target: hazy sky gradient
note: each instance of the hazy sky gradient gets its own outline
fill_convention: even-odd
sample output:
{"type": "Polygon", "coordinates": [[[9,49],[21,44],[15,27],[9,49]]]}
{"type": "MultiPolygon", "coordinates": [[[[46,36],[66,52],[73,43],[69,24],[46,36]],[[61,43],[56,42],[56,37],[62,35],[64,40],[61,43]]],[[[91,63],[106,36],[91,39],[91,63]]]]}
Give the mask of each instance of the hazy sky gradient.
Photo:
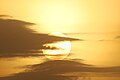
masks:
{"type": "Polygon", "coordinates": [[[31,1],[27,0],[0,0],[0,14],[10,15],[14,17],[15,18],[32,22],[39,24],[33,27],[34,28],[38,27],[35,29],[41,32],[51,32],[55,31],[66,32],[119,32],[120,30],[120,8],[119,2],[120,4],[120,0],[29,0],[31,1]]]}
{"type": "MultiPolygon", "coordinates": [[[[91,37],[91,34],[83,36],[80,34],[77,38],[88,40],[93,40],[104,41],[109,40],[107,41],[114,40],[115,36],[119,36],[120,28],[120,4],[119,6],[120,0],[29,0],[31,1],[27,0],[0,0],[0,15],[8,15],[13,16],[13,18],[30,22],[38,24],[31,27],[42,33],[49,33],[55,31],[57,31],[67,33],[94,33],[94,37],[93,34],[91,37]],[[98,34],[99,32],[101,33],[105,33],[102,36],[98,34]],[[110,35],[105,34],[107,33],[110,33],[110,35]]],[[[94,62],[96,58],[93,57],[95,56],[89,56],[89,52],[84,52],[85,51],[89,51],[94,54],[93,55],[100,56],[102,57],[101,53],[106,53],[104,54],[108,57],[108,54],[109,56],[109,58],[106,58],[106,57],[102,60],[106,59],[109,61],[111,60],[115,62],[117,60],[113,60],[112,56],[111,55],[118,56],[119,53],[119,39],[116,40],[118,40],[117,42],[113,42],[107,43],[106,41],[103,45],[96,43],[98,44],[97,46],[95,41],[92,45],[92,43],[85,42],[85,44],[81,43],[78,45],[74,47],[74,44],[73,46],[73,50],[78,48],[80,48],[77,50],[79,56],[84,55],[85,56],[81,57],[90,60],[91,58],[94,62]],[[96,52],[93,50],[95,50],[94,47],[99,47],[98,48],[96,48],[96,52]],[[83,54],[81,49],[84,49],[83,54]],[[104,49],[103,47],[110,47],[104,49]],[[109,53],[111,50],[111,54],[110,56],[109,53]],[[88,46],[86,47],[82,47],[86,45],[88,46]],[[101,50],[103,52],[98,52],[101,50]],[[118,55],[113,55],[116,53],[118,55]]],[[[73,37],[76,37],[74,34],[73,37]]],[[[10,17],[8,16],[8,18],[12,18],[10,17]]],[[[101,62],[103,61],[101,60],[100,60],[101,62]]],[[[119,63],[118,61],[117,64],[119,63]]]]}
{"type": "MultiPolygon", "coordinates": [[[[0,0],[0,65],[1,63],[0,68],[0,76],[4,76],[18,72],[18,74],[15,75],[10,77],[6,77],[5,79],[14,79],[18,78],[19,75],[21,79],[21,80],[25,80],[23,78],[26,80],[29,80],[26,76],[31,79],[39,78],[40,79],[45,80],[49,78],[51,79],[60,78],[57,80],[63,80],[61,75],[55,76],[49,75],[49,72],[53,71],[52,75],[60,72],[65,73],[73,72],[76,71],[76,72],[84,70],[89,72],[89,69],[93,71],[95,70],[99,72],[105,69],[98,69],[94,67],[88,68],[88,70],[85,68],[77,65],[81,65],[83,61],[83,63],[92,65],[105,67],[108,66],[120,66],[120,59],[119,61],[120,55],[120,4],[120,0],[0,0]],[[56,61],[52,61],[46,62],[49,60],[42,54],[38,54],[41,53],[40,49],[47,49],[51,48],[42,46],[45,44],[65,40],[69,40],[73,41],[71,46],[72,48],[70,54],[71,55],[66,58],[66,60],[56,61]],[[48,34],[48,33],[52,33],[50,32],[59,32],[66,33],[64,34],[68,36],[66,37],[56,37],[48,34]],[[19,73],[19,72],[25,70],[27,68],[26,67],[33,70],[33,73],[31,70],[27,72],[19,73]],[[32,30],[27,27],[27,26],[31,26],[32,30]],[[34,30],[39,32],[40,34],[34,32],[34,30]],[[77,61],[81,62],[81,63],[77,63],[74,61],[77,61]],[[34,65],[31,68],[28,65],[34,65]],[[79,41],[74,41],[72,40],[77,40],[80,39],[79,41]],[[39,64],[37,65],[35,67],[35,64],[39,64]],[[67,60],[71,60],[72,61],[67,61],[67,60]],[[45,75],[42,73],[45,72],[45,75]]],[[[112,70],[118,72],[120,71],[120,67],[113,67],[109,68],[105,68],[111,71],[112,70]]],[[[4,80],[1,77],[0,80],[4,80]]]]}
{"type": "MultiPolygon", "coordinates": [[[[78,53],[79,56],[83,55],[83,57],[82,58],[94,61],[97,59],[93,56],[95,55],[98,56],[102,57],[101,53],[107,56],[103,59],[101,57],[100,63],[104,62],[102,61],[107,59],[109,61],[105,63],[110,63],[111,60],[113,64],[116,60],[115,58],[114,61],[112,55],[114,55],[114,58],[118,56],[119,52],[119,43],[120,45],[119,39],[117,39],[118,41],[108,43],[104,41],[109,40],[107,41],[114,40],[115,36],[119,36],[120,28],[120,4],[119,6],[120,0],[29,0],[31,1],[27,0],[0,0],[0,15],[7,15],[13,16],[13,18],[30,22],[38,24],[34,26],[31,27],[42,33],[49,33],[55,31],[57,31],[67,33],[95,33],[93,34],[97,36],[91,36],[91,34],[83,36],[81,35],[78,36],[78,38],[88,40],[97,40],[102,42],[100,44],[99,44],[95,42],[92,45],[92,42],[90,42],[80,43],[74,46],[73,44],[73,51],[74,49],[79,52],[78,53]],[[100,33],[104,33],[103,36],[97,34],[100,32],[100,33]],[[89,56],[89,53],[92,53],[93,55],[89,56]],[[110,51],[111,53],[112,54],[110,56],[109,54],[110,51]],[[110,33],[110,35],[105,34],[107,33],[110,33]],[[82,50],[83,48],[83,54],[82,52],[81,48],[82,50]],[[83,46],[88,45],[85,47],[83,46]],[[75,49],[80,48],[77,50],[75,49]],[[115,54],[116,52],[116,56],[115,54]]],[[[119,62],[118,60],[117,65],[119,62]]],[[[75,37],[75,35],[72,36],[75,37]]],[[[9,16],[7,17],[10,18],[9,16]]],[[[96,60],[98,60],[99,62],[99,59],[96,60]]],[[[97,61],[95,62],[98,63],[97,61]]]]}

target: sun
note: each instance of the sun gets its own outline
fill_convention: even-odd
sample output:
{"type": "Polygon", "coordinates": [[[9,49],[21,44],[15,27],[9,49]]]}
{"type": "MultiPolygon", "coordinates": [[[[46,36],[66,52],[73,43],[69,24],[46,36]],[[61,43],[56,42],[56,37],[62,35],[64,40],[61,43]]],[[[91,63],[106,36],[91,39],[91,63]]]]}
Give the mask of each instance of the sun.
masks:
{"type": "MultiPolygon", "coordinates": [[[[45,55],[46,58],[54,60],[62,60],[66,58],[69,54],[71,50],[71,42],[69,41],[58,41],[60,42],[56,42],[48,44],[47,44],[42,45],[48,47],[52,48],[56,48],[54,49],[46,49],[42,50],[44,55],[45,55]]],[[[53,32],[48,35],[50,35],[63,37],[67,37],[65,35],[59,32],[53,32]]]]}

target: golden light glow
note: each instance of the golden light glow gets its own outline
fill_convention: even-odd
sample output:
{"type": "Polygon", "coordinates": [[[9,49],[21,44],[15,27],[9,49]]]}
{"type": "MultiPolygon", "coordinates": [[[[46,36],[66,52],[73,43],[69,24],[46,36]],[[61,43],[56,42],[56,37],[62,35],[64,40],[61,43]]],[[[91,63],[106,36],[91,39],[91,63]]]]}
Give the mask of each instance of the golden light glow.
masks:
{"type": "MultiPolygon", "coordinates": [[[[38,13],[34,13],[36,18],[35,17],[36,22],[40,23],[40,25],[44,27],[44,29],[48,30],[50,32],[57,31],[62,32],[66,32],[67,29],[67,33],[68,32],[70,32],[74,31],[74,26],[78,26],[78,24],[82,24],[86,23],[88,17],[85,16],[87,12],[82,10],[86,7],[79,7],[80,4],[77,3],[80,1],[74,1],[76,2],[69,0],[57,0],[49,1],[49,0],[46,2],[47,1],[42,1],[42,4],[38,6],[36,6],[40,8],[36,10],[38,11],[34,11],[38,13]],[[48,28],[46,29],[46,26],[48,28]],[[66,29],[62,29],[65,28],[66,28],[66,29]]],[[[35,29],[38,31],[42,29],[39,27],[35,29]]]]}
{"type": "MultiPolygon", "coordinates": [[[[71,48],[71,42],[69,41],[61,41],[57,42],[49,44],[45,44],[44,46],[52,48],[53,47],[56,49],[49,49],[43,50],[43,52],[48,59],[59,60],[61,60],[65,58],[69,55],[71,48]]],[[[55,32],[53,33],[49,34],[51,35],[62,36],[66,36],[61,33],[55,32]]]]}
{"type": "MultiPolygon", "coordinates": [[[[89,62],[87,63],[93,63],[94,65],[101,64],[105,64],[105,65],[109,63],[112,64],[116,64],[120,63],[117,59],[116,57],[119,57],[119,46],[120,42],[118,41],[112,42],[112,39],[119,34],[113,34],[115,33],[113,32],[118,33],[120,32],[120,0],[0,0],[0,15],[8,15],[13,16],[14,19],[17,19],[29,22],[31,22],[38,24],[30,27],[33,28],[40,33],[47,33],[55,31],[63,32],[68,33],[89,33],[84,35],[79,34],[78,38],[86,40],[87,41],[77,42],[73,42],[72,49],[72,53],[77,53],[71,57],[86,60],[89,62]],[[112,32],[112,36],[110,35],[111,36],[106,35],[107,32],[112,32]],[[104,36],[98,35],[99,32],[105,33],[104,36]],[[96,42],[96,39],[97,40],[101,40],[99,44],[99,41],[98,41],[98,45],[96,42]],[[92,32],[93,34],[94,32],[95,36],[91,35],[92,32]],[[95,40],[95,42],[93,42],[94,40],[95,40]],[[92,55],[89,54],[91,53],[92,55]],[[113,58],[114,55],[114,60],[113,58]],[[97,58],[100,57],[99,59],[97,58]],[[104,58],[103,56],[104,54],[104,58]]],[[[74,35],[69,37],[77,37],[77,35],[73,34],[74,35]]],[[[58,51],[54,51],[55,54],[58,51]]]]}
{"type": "Polygon", "coordinates": [[[45,23],[49,25],[59,26],[58,25],[64,26],[70,24],[72,24],[76,22],[76,18],[74,12],[69,8],[67,8],[62,5],[56,4],[57,5],[53,5],[49,6],[49,9],[47,6],[45,10],[44,8],[43,14],[43,18],[42,19],[43,23],[45,23]]]}

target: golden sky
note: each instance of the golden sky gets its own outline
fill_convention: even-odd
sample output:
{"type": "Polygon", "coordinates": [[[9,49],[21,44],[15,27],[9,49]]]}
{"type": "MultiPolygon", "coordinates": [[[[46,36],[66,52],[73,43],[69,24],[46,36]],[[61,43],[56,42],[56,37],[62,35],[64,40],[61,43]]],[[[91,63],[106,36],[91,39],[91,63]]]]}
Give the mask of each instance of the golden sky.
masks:
{"type": "Polygon", "coordinates": [[[47,32],[47,33],[55,31],[64,32],[104,32],[119,32],[120,28],[119,26],[120,26],[120,5],[119,6],[120,0],[0,0],[0,14],[3,15],[9,15],[14,17],[15,18],[23,20],[33,22],[38,24],[32,28],[36,28],[39,32],[47,32]]]}
{"type": "MultiPolygon", "coordinates": [[[[115,39],[116,36],[120,36],[116,33],[120,33],[120,0],[0,0],[0,15],[9,15],[16,19],[22,20],[35,23],[37,24],[31,27],[41,33],[61,32],[63,33],[89,33],[84,35],[80,35],[76,38],[84,39],[87,41],[79,42],[73,42],[71,47],[72,47],[71,53],[74,53],[74,55],[70,57],[75,58],[77,58],[82,59],[86,61],[86,63],[100,66],[112,66],[119,65],[120,63],[119,58],[120,54],[119,46],[120,48],[120,41],[117,39],[115,39]],[[91,33],[95,33],[97,34],[90,35],[88,34],[91,33]],[[104,33],[102,36],[98,34],[100,33],[104,33]],[[105,33],[110,33],[110,35],[109,35],[105,33]]],[[[11,67],[8,68],[8,71],[6,68],[9,64],[13,63],[11,60],[11,63],[8,61],[6,66],[6,63],[1,61],[0,63],[4,63],[1,69],[2,69],[3,75],[8,73],[11,67]]],[[[32,60],[31,58],[25,61],[28,61],[22,64],[26,64],[27,62],[32,63],[39,62],[40,61],[36,61],[37,59],[32,62],[33,58],[32,60]]],[[[75,34],[69,37],[76,37],[75,34]]],[[[14,72],[14,65],[11,65],[14,72]]],[[[21,62],[25,62],[22,59],[21,62]]],[[[20,65],[17,64],[14,62],[15,65],[20,65]]]]}
{"type": "MultiPolygon", "coordinates": [[[[88,36],[82,37],[82,35],[79,35],[79,38],[86,39],[90,40],[88,39],[99,40],[111,40],[115,38],[115,36],[118,36],[118,34],[117,35],[112,33],[118,33],[120,32],[120,0],[0,0],[0,15],[8,15],[13,16],[14,19],[18,19],[30,22],[36,23],[37,25],[31,27],[33,28],[41,33],[50,33],[55,31],[66,33],[89,33],[93,32],[98,33],[100,32],[109,33],[110,31],[111,35],[107,36],[106,35],[102,36],[98,36],[96,33],[96,36],[88,36]]],[[[73,53],[75,48],[76,52],[78,47],[80,51],[80,55],[78,52],[77,56],[86,60],[91,60],[91,62],[96,63],[100,62],[101,64],[104,62],[105,64],[108,63],[103,61],[109,61],[109,64],[112,60],[113,62],[111,63],[115,63],[115,61],[117,65],[120,62],[116,62],[118,58],[115,58],[119,56],[119,41],[107,43],[107,42],[103,44],[104,41],[100,43],[101,44],[94,42],[94,44],[93,44],[90,42],[89,41],[87,45],[86,42],[84,42],[78,45],[78,43],[74,45],[73,46],[73,53]],[[101,57],[103,56],[102,54],[106,55],[104,57],[106,58],[102,58],[98,59],[97,57],[101,57]],[[94,54],[90,56],[89,57],[89,53],[94,54]],[[113,56],[116,52],[116,54],[113,58],[113,56]],[[111,51],[111,55],[110,53],[111,51]],[[114,57],[114,61],[113,60],[114,57]],[[96,60],[97,58],[97,62],[96,60]]],[[[74,34],[73,37],[75,36],[74,34]]]]}

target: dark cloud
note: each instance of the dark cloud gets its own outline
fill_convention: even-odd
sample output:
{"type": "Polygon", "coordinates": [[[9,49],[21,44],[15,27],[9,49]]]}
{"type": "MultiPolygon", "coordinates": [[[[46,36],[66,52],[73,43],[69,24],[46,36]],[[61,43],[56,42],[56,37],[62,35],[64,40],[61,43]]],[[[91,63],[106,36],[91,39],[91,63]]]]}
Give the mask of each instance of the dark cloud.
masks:
{"type": "Polygon", "coordinates": [[[9,18],[7,17],[12,18],[12,16],[6,15],[0,15],[0,19],[1,17],[4,18],[6,17],[9,18]]]}
{"type": "Polygon", "coordinates": [[[5,77],[1,77],[0,80],[77,80],[79,76],[80,77],[90,77],[91,73],[93,72],[94,75],[94,72],[99,73],[99,72],[101,73],[102,71],[103,75],[101,76],[108,76],[106,77],[110,76],[109,77],[114,75],[115,77],[116,73],[119,74],[118,77],[120,74],[120,67],[101,67],[103,68],[99,67],[100,68],[93,66],[89,65],[78,62],[65,60],[57,60],[53,61],[49,61],[39,64],[31,66],[26,67],[29,68],[29,69],[24,72],[18,73],[11,76],[5,77]],[[64,75],[62,75],[66,73],[74,73],[70,75],[66,75],[68,74],[64,75]],[[107,75],[103,74],[105,73],[108,72],[110,73],[107,75]],[[77,75],[74,74],[77,73],[77,75]]]}
{"type": "Polygon", "coordinates": [[[120,36],[116,36],[115,39],[120,39],[120,36]]]}
{"type": "MultiPolygon", "coordinates": [[[[42,33],[40,34],[36,33],[36,32],[29,28],[29,26],[36,25],[33,23],[24,21],[13,19],[6,19],[0,18],[0,57],[8,57],[12,56],[11,57],[15,56],[19,57],[24,56],[22,57],[27,56],[33,56],[37,55],[35,56],[39,55],[34,53],[41,53],[40,49],[44,49],[48,48],[42,45],[44,44],[51,43],[59,41],[69,40],[72,41],[77,40],[81,40],[79,39],[71,38],[67,37],[63,37],[51,36],[47,34],[42,34],[42,33]]],[[[7,16],[5,15],[0,15],[1,16],[7,16]]]]}

